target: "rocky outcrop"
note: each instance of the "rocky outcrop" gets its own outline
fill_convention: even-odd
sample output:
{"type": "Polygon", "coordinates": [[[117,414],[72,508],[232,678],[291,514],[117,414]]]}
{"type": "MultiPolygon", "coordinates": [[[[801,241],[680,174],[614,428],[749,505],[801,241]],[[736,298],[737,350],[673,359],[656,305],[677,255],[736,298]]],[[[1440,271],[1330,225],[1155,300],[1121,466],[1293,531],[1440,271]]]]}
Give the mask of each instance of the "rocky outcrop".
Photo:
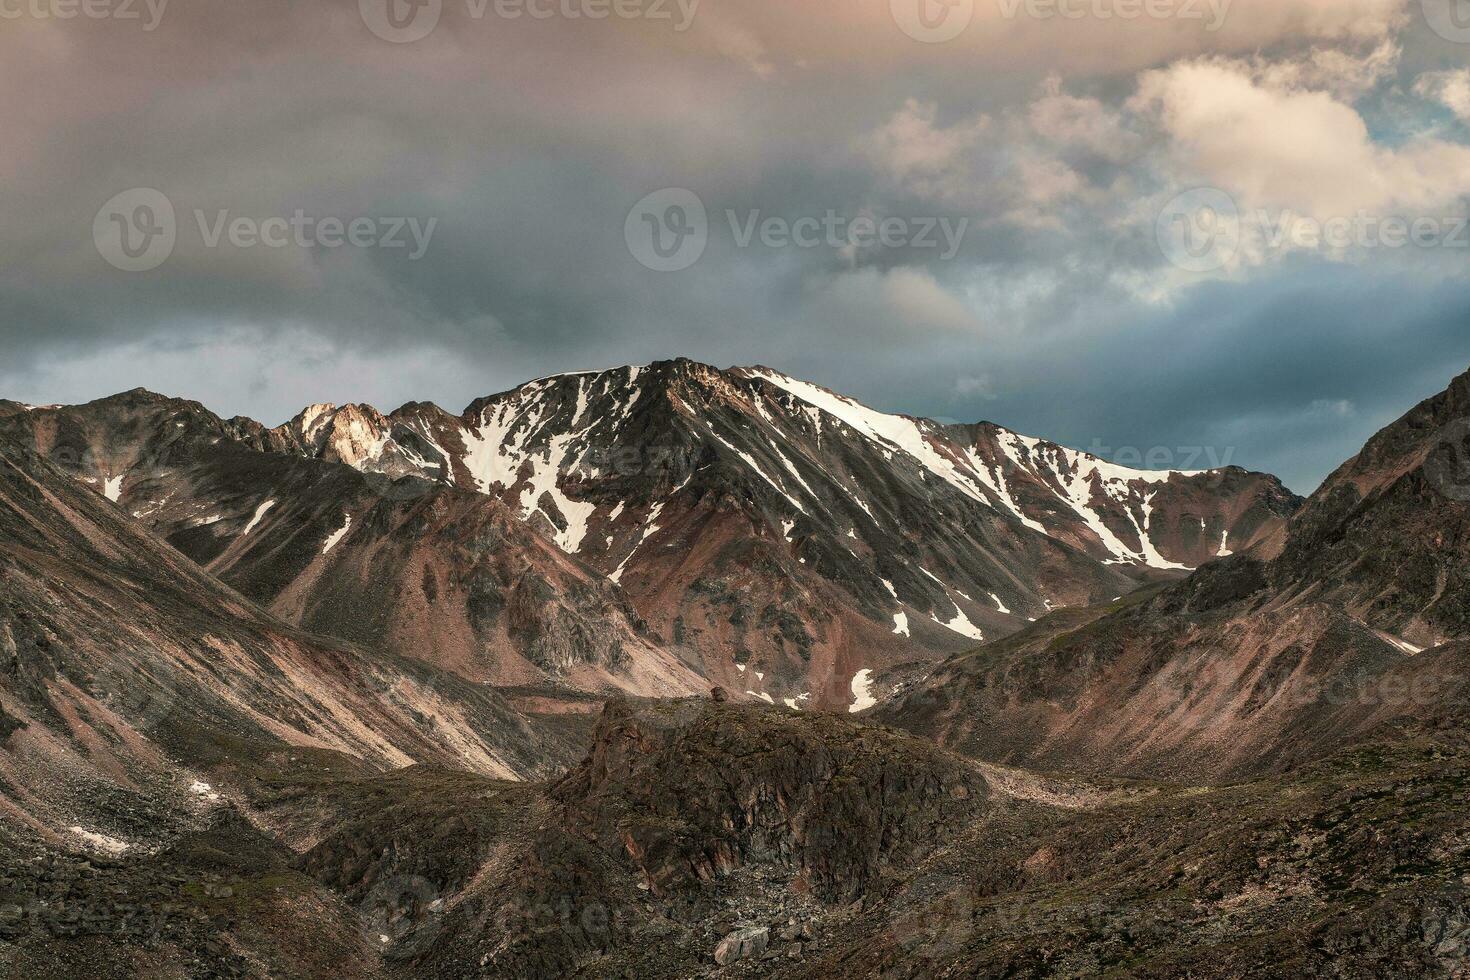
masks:
{"type": "Polygon", "coordinates": [[[1278,589],[1338,604],[1368,624],[1421,647],[1470,636],[1470,376],[1457,378],[1445,392],[1425,401],[1371,439],[1360,454],[1333,473],[1292,522],[1285,552],[1271,570],[1278,589]]]}
{"type": "Polygon", "coordinates": [[[443,898],[443,914],[418,920],[434,937],[432,943],[390,941],[405,952],[404,976],[450,978],[464,975],[466,962],[486,977],[615,976],[675,977],[717,965],[797,963],[820,946],[820,919],[883,895],[919,860],[993,803],[985,779],[966,763],[918,739],[834,718],[710,700],[658,702],[617,699],[607,704],[584,761],[563,778],[540,786],[512,786],[419,769],[354,787],[353,819],[322,839],[302,861],[315,877],[358,902],[367,902],[384,881],[420,881],[414,895],[443,898]]]}
{"type": "Polygon", "coordinates": [[[769,943],[770,931],[769,927],[746,927],[726,935],[715,948],[713,958],[718,965],[727,966],[740,960],[759,958],[765,953],[769,943]]]}
{"type": "Polygon", "coordinates": [[[769,864],[790,870],[796,888],[833,902],[850,901],[867,891],[889,868],[937,841],[942,828],[983,802],[988,793],[985,781],[924,743],[877,729],[856,728],[839,720],[699,700],[645,705],[614,701],[605,710],[586,761],[553,789],[553,795],[609,849],[621,849],[653,894],[665,896],[751,864],[769,864]]]}

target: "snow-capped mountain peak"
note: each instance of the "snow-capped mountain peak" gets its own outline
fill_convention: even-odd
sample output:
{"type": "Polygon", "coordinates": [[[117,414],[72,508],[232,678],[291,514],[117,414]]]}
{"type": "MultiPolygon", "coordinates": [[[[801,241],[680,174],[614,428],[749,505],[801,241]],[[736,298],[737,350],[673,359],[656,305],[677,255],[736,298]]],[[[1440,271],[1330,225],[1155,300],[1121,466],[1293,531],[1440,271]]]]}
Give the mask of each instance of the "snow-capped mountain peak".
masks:
{"type": "Polygon", "coordinates": [[[819,385],[763,366],[725,370],[683,359],[647,365],[553,375],[474,402],[460,417],[420,404],[383,416],[367,406],[314,406],[274,436],[281,447],[395,477],[416,476],[496,497],[567,553],[619,583],[653,627],[712,658],[784,662],[779,677],[814,655],[874,657],[874,649],[949,649],[1007,633],[1058,606],[1111,598],[1141,576],[1192,568],[1216,556],[1223,538],[1242,551],[1275,531],[1296,503],[1272,478],[1233,469],[1201,472],[1135,470],[990,424],[954,425],[881,411],[819,385]]]}

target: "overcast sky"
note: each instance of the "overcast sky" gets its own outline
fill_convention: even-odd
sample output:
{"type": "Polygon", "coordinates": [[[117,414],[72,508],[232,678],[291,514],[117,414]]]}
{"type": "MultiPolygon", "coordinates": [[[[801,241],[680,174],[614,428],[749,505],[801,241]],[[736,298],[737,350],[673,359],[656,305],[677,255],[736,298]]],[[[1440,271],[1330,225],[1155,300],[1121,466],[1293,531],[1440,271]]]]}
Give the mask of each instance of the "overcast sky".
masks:
{"type": "Polygon", "coordinates": [[[141,385],[277,424],[309,402],[436,400],[449,409],[544,374],[688,356],[726,366],[764,362],[891,410],[964,421],[984,419],[1111,456],[1133,452],[1176,465],[1228,462],[1271,471],[1306,493],[1373,432],[1470,366],[1470,68],[1470,28],[1450,16],[1456,0],[922,0],[396,0],[250,0],[93,0],[92,15],[62,19],[59,0],[0,0],[0,187],[0,396],[32,402],[79,401],[141,385]]]}

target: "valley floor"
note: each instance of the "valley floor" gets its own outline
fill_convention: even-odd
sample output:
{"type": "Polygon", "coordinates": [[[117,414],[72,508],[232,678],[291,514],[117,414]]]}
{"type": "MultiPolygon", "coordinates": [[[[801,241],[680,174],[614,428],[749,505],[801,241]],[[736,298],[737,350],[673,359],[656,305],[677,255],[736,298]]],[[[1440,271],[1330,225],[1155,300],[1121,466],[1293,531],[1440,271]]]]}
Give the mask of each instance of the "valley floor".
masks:
{"type": "Polygon", "coordinates": [[[78,856],[8,842],[0,853],[0,974],[15,978],[232,977],[310,978],[545,977],[1401,977],[1464,976],[1470,962],[1470,746],[1463,726],[1402,728],[1287,775],[1218,786],[1080,781],[961,760],[909,736],[843,718],[800,718],[778,708],[651,702],[608,709],[584,767],[551,784],[514,784],[422,766],[377,776],[329,753],[302,754],[278,773],[279,755],[265,756],[224,795],[148,854],[78,856]],[[744,928],[762,934],[756,955],[720,965],[714,955],[723,938],[744,928]]]}

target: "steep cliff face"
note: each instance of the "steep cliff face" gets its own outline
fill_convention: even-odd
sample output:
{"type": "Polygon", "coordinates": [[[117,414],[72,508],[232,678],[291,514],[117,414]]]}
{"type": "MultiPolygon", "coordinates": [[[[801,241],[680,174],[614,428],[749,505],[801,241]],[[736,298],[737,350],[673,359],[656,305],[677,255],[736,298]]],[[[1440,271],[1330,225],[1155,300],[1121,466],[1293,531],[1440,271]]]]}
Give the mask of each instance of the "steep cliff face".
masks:
{"type": "Polygon", "coordinates": [[[1338,469],[1311,498],[1292,524],[1285,552],[1272,570],[1279,589],[1341,606],[1371,626],[1399,636],[1419,648],[1470,636],[1470,375],[1462,375],[1444,392],[1422,403],[1370,440],[1361,453],[1338,469]]]}

